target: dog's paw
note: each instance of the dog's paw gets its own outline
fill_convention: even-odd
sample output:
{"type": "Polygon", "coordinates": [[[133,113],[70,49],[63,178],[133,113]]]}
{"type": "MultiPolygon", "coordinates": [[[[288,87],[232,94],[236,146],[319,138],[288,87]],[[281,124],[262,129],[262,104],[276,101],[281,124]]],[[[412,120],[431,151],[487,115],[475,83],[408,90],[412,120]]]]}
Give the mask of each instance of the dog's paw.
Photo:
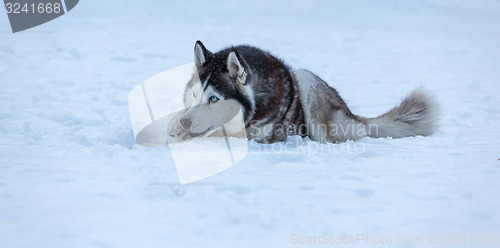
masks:
{"type": "Polygon", "coordinates": [[[191,136],[189,132],[181,125],[180,120],[184,113],[180,113],[180,114],[174,117],[169,121],[168,128],[168,134],[169,136],[183,141],[191,138],[191,136]]]}
{"type": "Polygon", "coordinates": [[[180,122],[176,121],[172,121],[169,123],[168,132],[169,136],[176,138],[184,139],[184,137],[188,136],[188,132],[181,126],[180,122]]]}

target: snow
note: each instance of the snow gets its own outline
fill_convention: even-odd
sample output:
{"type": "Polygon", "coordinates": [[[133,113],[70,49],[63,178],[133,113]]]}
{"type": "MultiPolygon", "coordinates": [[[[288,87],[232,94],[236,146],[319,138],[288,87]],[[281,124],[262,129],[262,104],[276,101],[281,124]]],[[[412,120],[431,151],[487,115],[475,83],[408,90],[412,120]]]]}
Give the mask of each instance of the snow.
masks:
{"type": "MultiPolygon", "coordinates": [[[[367,1],[259,1],[250,3],[179,1],[153,1],[141,2],[126,0],[119,3],[108,1],[81,1],[72,11],[53,21],[29,30],[12,35],[6,14],[0,21],[0,241],[2,247],[338,247],[335,238],[363,237],[422,237],[422,243],[414,242],[383,244],[362,241],[345,247],[500,247],[500,128],[500,69],[500,1],[487,0],[367,1]],[[404,95],[420,85],[438,94],[442,109],[441,128],[433,136],[398,139],[365,139],[338,144],[321,144],[292,136],[286,144],[265,145],[249,142],[249,154],[237,165],[219,174],[196,183],[180,186],[169,149],[136,146],[129,117],[127,97],[130,90],[145,79],[174,67],[192,62],[194,42],[199,39],[212,51],[234,44],[248,43],[269,50],[296,68],[306,68],[318,74],[338,90],[355,114],[374,117],[395,106],[404,95]],[[315,244],[298,244],[307,241],[315,244]]],[[[171,85],[172,106],[180,106],[184,84],[171,85]]]]}

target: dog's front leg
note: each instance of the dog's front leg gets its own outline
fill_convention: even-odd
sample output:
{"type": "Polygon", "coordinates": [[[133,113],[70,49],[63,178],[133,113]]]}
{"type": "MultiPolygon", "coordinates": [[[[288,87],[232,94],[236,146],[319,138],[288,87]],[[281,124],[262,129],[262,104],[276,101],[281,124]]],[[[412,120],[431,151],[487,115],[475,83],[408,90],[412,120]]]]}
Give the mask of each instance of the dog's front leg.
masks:
{"type": "Polygon", "coordinates": [[[189,132],[182,126],[180,121],[181,119],[189,109],[184,109],[171,118],[168,124],[168,134],[172,137],[182,140],[186,140],[190,138],[189,132]]]}

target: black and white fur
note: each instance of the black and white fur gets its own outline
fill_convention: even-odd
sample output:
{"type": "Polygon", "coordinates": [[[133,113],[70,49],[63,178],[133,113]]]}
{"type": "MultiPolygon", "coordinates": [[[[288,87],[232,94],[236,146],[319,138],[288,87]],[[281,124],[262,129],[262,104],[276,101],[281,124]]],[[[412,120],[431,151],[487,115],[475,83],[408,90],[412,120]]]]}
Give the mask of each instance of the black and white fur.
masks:
{"type": "Polygon", "coordinates": [[[264,143],[284,141],[290,135],[308,136],[315,141],[336,143],[348,140],[355,140],[365,137],[388,137],[399,138],[418,135],[431,135],[437,127],[437,113],[438,106],[431,94],[421,88],[414,91],[405,98],[402,103],[388,112],[376,118],[363,118],[352,113],[337,91],[316,75],[308,70],[293,70],[278,58],[265,51],[251,46],[243,45],[227,48],[215,53],[211,52],[198,40],[194,48],[196,71],[192,79],[187,85],[184,98],[185,107],[190,108],[169,124],[170,135],[184,138],[209,134],[208,125],[202,125],[200,119],[204,112],[195,106],[202,103],[219,104],[209,99],[234,100],[241,105],[248,138],[264,143]]]}

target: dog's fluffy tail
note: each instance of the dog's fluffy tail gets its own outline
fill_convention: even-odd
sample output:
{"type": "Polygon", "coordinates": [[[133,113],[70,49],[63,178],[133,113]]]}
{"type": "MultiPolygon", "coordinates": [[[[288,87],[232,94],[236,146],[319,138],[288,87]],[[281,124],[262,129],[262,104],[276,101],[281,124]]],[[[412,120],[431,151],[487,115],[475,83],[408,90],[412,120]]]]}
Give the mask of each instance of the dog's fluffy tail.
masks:
{"type": "Polygon", "coordinates": [[[384,114],[378,117],[365,119],[368,124],[368,136],[376,138],[383,137],[401,138],[404,137],[420,135],[426,136],[432,134],[437,128],[439,106],[437,102],[434,98],[434,95],[423,88],[418,88],[411,93],[396,107],[384,114]]]}

